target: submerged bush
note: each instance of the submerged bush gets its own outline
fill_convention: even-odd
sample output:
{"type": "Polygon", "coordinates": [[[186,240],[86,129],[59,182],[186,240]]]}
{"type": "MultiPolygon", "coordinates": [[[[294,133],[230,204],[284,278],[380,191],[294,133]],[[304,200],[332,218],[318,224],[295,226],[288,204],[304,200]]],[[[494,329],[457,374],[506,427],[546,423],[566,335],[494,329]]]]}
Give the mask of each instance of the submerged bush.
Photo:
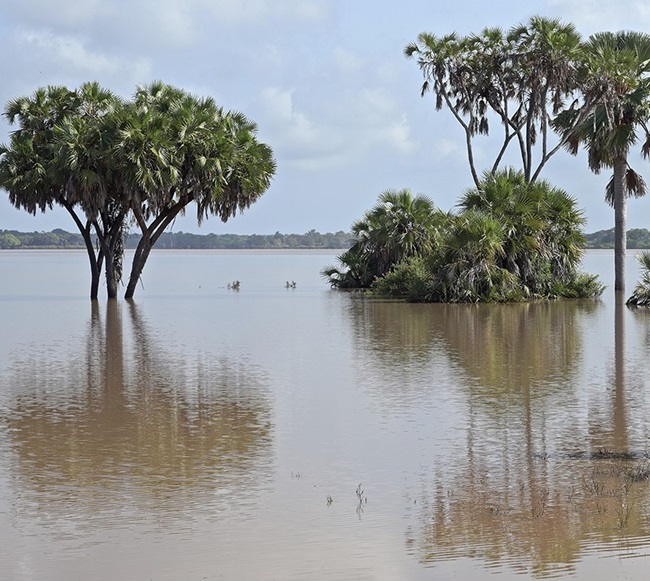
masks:
{"type": "Polygon", "coordinates": [[[646,251],[636,255],[641,267],[641,276],[632,294],[625,303],[632,306],[641,306],[650,307],[650,252],[646,251]]]}
{"type": "Polygon", "coordinates": [[[413,302],[418,302],[429,301],[432,294],[431,274],[424,258],[420,257],[414,257],[395,265],[390,271],[383,276],[375,280],[372,286],[373,291],[380,295],[394,297],[404,298],[413,302]]]}
{"type": "MultiPolygon", "coordinates": [[[[479,188],[469,190],[461,199],[459,214],[444,214],[430,206],[428,219],[424,210],[417,223],[429,229],[419,231],[426,242],[416,247],[412,244],[398,251],[400,236],[386,236],[389,230],[382,221],[399,214],[394,207],[381,214],[383,220],[373,220],[379,210],[370,211],[355,231],[359,237],[357,243],[338,259],[348,270],[341,270],[331,267],[323,271],[333,286],[339,288],[365,288],[371,285],[374,293],[416,301],[445,302],[506,302],[545,298],[582,298],[599,296],[604,290],[596,277],[581,273],[577,270],[585,249],[585,239],[581,230],[585,221],[573,198],[544,181],[528,184],[521,172],[507,170],[493,174],[485,174],[479,188]],[[366,226],[375,223],[375,229],[366,226]]],[[[398,222],[407,230],[411,221],[402,219],[398,222]]]]}

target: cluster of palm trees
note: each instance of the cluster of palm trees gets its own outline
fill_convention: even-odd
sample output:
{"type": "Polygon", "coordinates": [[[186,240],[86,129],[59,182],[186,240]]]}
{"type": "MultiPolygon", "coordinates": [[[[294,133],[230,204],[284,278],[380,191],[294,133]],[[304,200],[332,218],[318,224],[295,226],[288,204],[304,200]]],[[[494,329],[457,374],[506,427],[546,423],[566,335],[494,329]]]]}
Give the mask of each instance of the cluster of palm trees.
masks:
{"type": "Polygon", "coordinates": [[[152,247],[166,228],[191,203],[195,204],[199,223],[209,215],[217,215],[224,221],[254,203],[266,190],[275,171],[275,162],[270,148],[256,138],[256,126],[241,113],[225,111],[210,98],[200,98],[159,81],[137,88],[132,100],[124,100],[95,83],[87,83],[75,90],[62,87],[40,88],[33,95],[15,99],[7,104],[4,115],[18,128],[10,135],[10,143],[0,148],[0,186],[8,191],[11,204],[33,213],[59,205],[69,212],[84,239],[91,268],[91,299],[97,299],[101,271],[105,271],[108,298],[116,298],[121,277],[126,230],[134,224],[143,235],[135,252],[125,294],[127,299],[132,297],[152,247]],[[96,249],[93,244],[93,234],[99,243],[96,249]]]}
{"type": "Polygon", "coordinates": [[[340,267],[329,266],[322,272],[334,288],[371,288],[379,294],[419,301],[450,302],[495,302],[526,300],[531,298],[592,297],[601,295],[603,288],[595,278],[577,271],[586,245],[582,230],[584,219],[573,199],[563,191],[542,180],[528,183],[523,172],[508,169],[494,173],[486,172],[477,187],[466,192],[459,202],[458,214],[441,212],[426,196],[414,196],[407,190],[385,192],[379,198],[379,203],[352,227],[357,242],[339,257],[340,267]]]}
{"type": "Polygon", "coordinates": [[[533,17],[528,23],[515,27],[506,33],[496,28],[463,37],[453,34],[442,37],[424,33],[405,48],[406,57],[416,57],[424,78],[422,93],[433,92],[436,98],[436,109],[447,108],[463,128],[471,174],[478,188],[480,179],[475,166],[474,141],[477,136],[490,134],[490,119],[496,118],[503,130],[501,147],[497,147],[491,172],[497,172],[510,146],[518,152],[526,181],[535,182],[550,157],[563,147],[575,155],[582,145],[587,151],[590,168],[597,173],[606,167],[614,172],[606,188],[606,199],[615,209],[615,290],[624,290],[624,274],[626,242],[626,198],[646,194],[645,182],[629,165],[629,155],[640,140],[640,151],[646,157],[650,151],[650,134],[647,123],[650,118],[650,36],[639,32],[597,33],[583,41],[573,26],[553,19],[533,17]]]}

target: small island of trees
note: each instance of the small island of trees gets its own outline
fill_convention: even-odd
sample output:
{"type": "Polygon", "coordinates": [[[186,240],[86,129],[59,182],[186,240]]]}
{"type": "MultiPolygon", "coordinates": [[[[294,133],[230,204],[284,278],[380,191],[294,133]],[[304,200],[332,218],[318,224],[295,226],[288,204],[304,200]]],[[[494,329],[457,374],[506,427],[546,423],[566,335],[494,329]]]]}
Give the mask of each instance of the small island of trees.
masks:
{"type": "Polygon", "coordinates": [[[585,238],[580,232],[585,220],[572,199],[564,192],[541,180],[527,184],[524,173],[509,170],[495,173],[486,173],[478,187],[465,193],[459,204],[461,212],[446,213],[438,209],[424,196],[414,196],[407,190],[385,192],[379,198],[378,204],[351,228],[356,236],[355,244],[338,258],[343,267],[330,266],[322,272],[334,288],[371,288],[380,295],[406,298],[412,301],[443,302],[503,302],[545,298],[589,298],[599,296],[604,289],[595,277],[577,271],[585,246],[585,238]]]}
{"type": "Polygon", "coordinates": [[[424,301],[459,302],[515,301],[542,298],[599,296],[604,290],[596,278],[576,271],[587,242],[581,232],[584,219],[569,195],[540,178],[551,157],[564,148],[574,155],[584,146],[591,171],[612,170],[612,176],[605,189],[605,199],[614,209],[615,291],[624,291],[627,198],[646,194],[645,180],[629,166],[628,155],[641,136],[641,154],[650,155],[650,35],[628,32],[594,34],[584,42],[573,25],[537,16],[507,32],[496,27],[463,37],[454,33],[441,37],[424,32],[404,49],[405,57],[416,59],[423,76],[421,95],[434,94],[436,110],[448,109],[464,133],[467,157],[474,187],[462,196],[457,214],[438,211],[428,197],[412,196],[408,190],[381,194],[378,205],[352,226],[356,244],[339,258],[340,266],[329,266],[322,273],[335,288],[370,288],[380,294],[424,301]],[[492,165],[481,175],[476,167],[475,142],[479,136],[493,136],[492,165]],[[501,129],[501,138],[495,138],[491,125],[496,120],[501,129]],[[518,159],[519,168],[512,167],[512,158],[518,159]]]}

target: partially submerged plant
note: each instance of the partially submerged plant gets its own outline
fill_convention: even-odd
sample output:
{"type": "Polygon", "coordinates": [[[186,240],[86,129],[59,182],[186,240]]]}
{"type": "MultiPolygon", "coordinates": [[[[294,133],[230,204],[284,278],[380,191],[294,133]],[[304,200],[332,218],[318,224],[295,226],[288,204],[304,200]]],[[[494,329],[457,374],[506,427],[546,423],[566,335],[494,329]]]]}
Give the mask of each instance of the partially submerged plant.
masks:
{"type": "Polygon", "coordinates": [[[646,251],[638,254],[637,259],[641,267],[641,276],[632,294],[626,302],[627,305],[634,306],[650,306],[650,252],[646,251]]]}

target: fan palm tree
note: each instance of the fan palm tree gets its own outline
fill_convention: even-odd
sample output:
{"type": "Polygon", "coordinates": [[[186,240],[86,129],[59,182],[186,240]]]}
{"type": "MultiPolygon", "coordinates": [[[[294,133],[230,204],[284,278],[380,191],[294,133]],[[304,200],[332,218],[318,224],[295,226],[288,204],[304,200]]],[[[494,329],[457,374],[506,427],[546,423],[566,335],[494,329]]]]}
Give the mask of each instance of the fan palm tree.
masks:
{"type": "Polygon", "coordinates": [[[329,267],[321,272],[333,286],[346,289],[350,286],[365,287],[370,286],[374,279],[385,274],[395,265],[411,257],[423,256],[431,252],[435,247],[438,234],[438,228],[445,214],[436,208],[430,199],[422,195],[413,196],[408,189],[384,191],[379,197],[377,204],[365,214],[363,218],[353,224],[351,228],[355,241],[350,249],[338,258],[347,270],[342,271],[334,267],[329,267]]]}
{"type": "Polygon", "coordinates": [[[638,130],[642,135],[643,144],[641,150],[645,157],[650,153],[650,135],[646,123],[650,117],[650,36],[642,33],[632,32],[601,33],[591,36],[585,45],[580,89],[583,95],[582,104],[564,112],[556,118],[554,125],[563,135],[566,146],[571,153],[576,154],[581,145],[587,149],[589,168],[597,174],[605,167],[613,169],[613,174],[606,188],[606,199],[615,209],[615,291],[623,291],[625,286],[626,222],[626,199],[631,196],[638,197],[647,193],[644,179],[630,167],[628,160],[629,153],[639,140],[638,130]]]}
{"type": "Polygon", "coordinates": [[[517,277],[521,282],[526,293],[534,295],[548,295],[553,284],[567,284],[574,275],[584,252],[585,240],[581,232],[585,221],[574,200],[564,191],[554,187],[544,180],[528,183],[523,172],[510,169],[493,173],[485,172],[479,188],[468,190],[461,199],[459,205],[464,212],[471,211],[481,212],[496,220],[502,225],[504,236],[502,256],[497,264],[517,277]]]}
{"type": "Polygon", "coordinates": [[[103,118],[118,105],[119,99],[95,83],[87,83],[75,91],[62,87],[39,88],[33,95],[12,100],[7,104],[4,114],[11,124],[17,124],[18,128],[11,134],[9,145],[0,148],[0,184],[8,191],[11,204],[33,214],[49,209],[55,204],[61,205],[71,215],[85,242],[91,270],[91,298],[96,300],[103,261],[107,260],[107,286],[110,296],[116,296],[114,262],[121,263],[110,248],[115,248],[115,243],[103,244],[96,253],[92,241],[93,228],[102,242],[107,232],[114,232],[113,238],[120,234],[124,216],[99,216],[111,189],[105,181],[98,155],[107,135],[99,128],[103,118]]]}
{"type": "Polygon", "coordinates": [[[157,82],[138,89],[130,106],[125,108],[115,152],[116,164],[127,183],[129,207],[143,235],[135,252],[125,298],[132,298],[151,249],[164,230],[192,202],[196,202],[198,223],[211,214],[216,214],[224,221],[247,208],[260,197],[269,186],[276,168],[271,149],[256,139],[257,126],[240,113],[223,111],[211,98],[201,99],[168,85],[157,82]]]}
{"type": "Polygon", "coordinates": [[[637,258],[641,268],[641,276],[632,294],[627,301],[627,305],[650,307],[650,252],[646,251],[639,254],[637,258]]]}
{"type": "Polygon", "coordinates": [[[407,58],[416,58],[424,79],[421,89],[421,95],[431,91],[436,97],[435,109],[448,108],[463,129],[469,166],[475,186],[479,187],[480,173],[475,166],[474,141],[477,136],[490,134],[490,119],[493,113],[503,126],[503,136],[490,169],[493,173],[498,171],[506,153],[511,146],[518,149],[523,171],[527,182],[535,182],[548,160],[561,148],[561,143],[551,143],[549,126],[552,116],[563,110],[572,99],[576,81],[576,56],[580,41],[580,36],[573,25],[563,23],[558,20],[534,16],[527,23],[514,27],[508,33],[498,28],[487,28],[480,33],[462,37],[454,33],[440,37],[426,33],[419,34],[417,42],[405,46],[404,53],[407,58]]]}

